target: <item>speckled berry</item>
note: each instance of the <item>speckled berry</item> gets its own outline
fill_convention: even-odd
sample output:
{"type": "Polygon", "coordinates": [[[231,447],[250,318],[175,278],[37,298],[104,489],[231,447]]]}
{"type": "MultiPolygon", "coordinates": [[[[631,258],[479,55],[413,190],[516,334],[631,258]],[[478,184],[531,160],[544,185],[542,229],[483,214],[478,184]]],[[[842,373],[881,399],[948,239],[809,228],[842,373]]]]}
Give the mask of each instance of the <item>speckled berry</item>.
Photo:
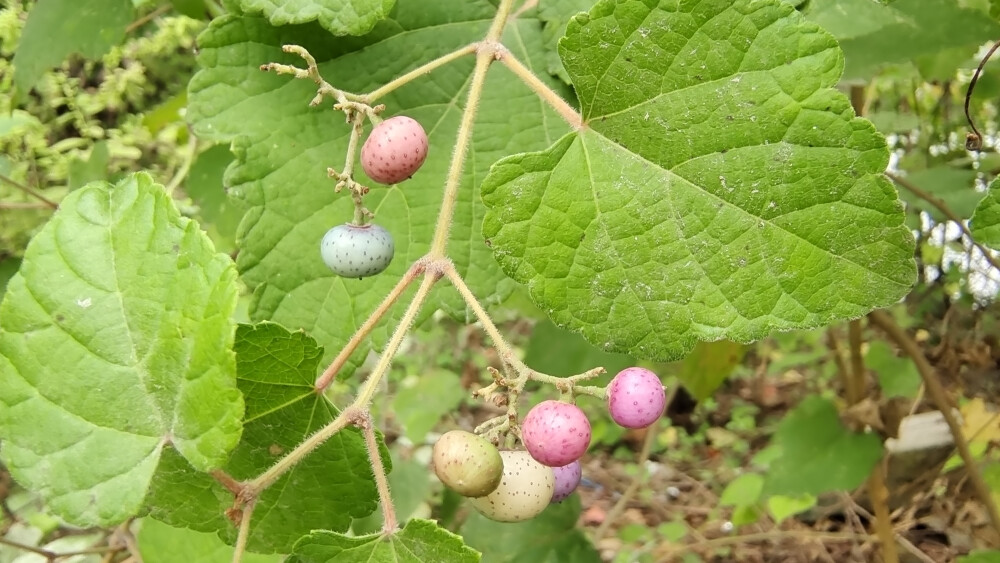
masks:
{"type": "Polygon", "coordinates": [[[482,497],[492,492],[499,486],[503,473],[503,461],[497,448],[487,440],[475,434],[460,430],[453,430],[442,435],[434,445],[432,455],[432,464],[436,475],[448,487],[466,497],[482,497]]]}
{"type": "Polygon", "coordinates": [[[410,178],[421,166],[427,157],[428,149],[428,138],[422,126],[414,119],[404,116],[395,116],[384,121],[375,127],[361,149],[361,161],[364,171],[372,180],[384,184],[394,184],[410,178]]]}
{"type": "Polygon", "coordinates": [[[665,393],[661,382],[656,374],[647,369],[638,367],[631,367],[623,370],[614,377],[607,389],[607,403],[612,419],[618,424],[626,428],[644,428],[650,425],[662,415],[666,405],[665,393]]]}
{"type": "Polygon", "coordinates": [[[591,426],[586,416],[580,408],[575,405],[553,400],[547,400],[537,405],[528,412],[521,425],[521,437],[527,451],[539,462],[550,467],[561,467],[579,459],[586,451],[591,441],[591,426]]]}
{"type": "Polygon", "coordinates": [[[331,228],[324,236],[321,243],[321,255],[324,262],[335,273],[346,278],[362,278],[377,274],[385,270],[392,260],[394,253],[394,241],[389,232],[382,227],[374,224],[359,225],[343,224],[331,228]]]}
{"type": "Polygon", "coordinates": [[[582,476],[582,463],[578,460],[565,466],[553,468],[554,478],[555,478],[554,491],[551,503],[558,503],[570,496],[580,483],[582,476]]]}
{"type": "Polygon", "coordinates": [[[525,451],[500,451],[504,466],[502,480],[496,490],[486,496],[469,500],[475,509],[489,519],[501,522],[517,522],[530,519],[541,513],[549,504],[553,495],[555,478],[552,469],[537,462],[525,451]]]}

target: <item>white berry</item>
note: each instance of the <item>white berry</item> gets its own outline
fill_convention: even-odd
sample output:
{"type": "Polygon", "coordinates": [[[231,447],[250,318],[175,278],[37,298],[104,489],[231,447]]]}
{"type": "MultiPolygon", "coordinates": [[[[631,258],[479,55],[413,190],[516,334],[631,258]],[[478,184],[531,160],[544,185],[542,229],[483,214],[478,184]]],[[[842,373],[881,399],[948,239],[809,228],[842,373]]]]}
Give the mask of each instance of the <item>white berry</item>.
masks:
{"type": "Polygon", "coordinates": [[[361,163],[365,172],[372,180],[384,184],[396,184],[411,177],[421,167],[427,156],[429,143],[427,135],[421,125],[414,119],[404,116],[395,116],[384,121],[375,127],[361,149],[361,163]]]}
{"type": "Polygon", "coordinates": [[[542,512],[549,504],[553,496],[555,480],[553,470],[535,461],[527,451],[500,451],[504,467],[502,480],[496,490],[486,496],[469,500],[475,509],[489,519],[500,522],[518,522],[533,518],[542,512]]]}
{"type": "Polygon", "coordinates": [[[344,224],[331,228],[324,236],[321,243],[321,251],[322,259],[333,272],[343,277],[359,279],[377,274],[385,270],[392,260],[394,253],[394,241],[389,232],[381,226],[373,224],[360,225],[344,224]]]}

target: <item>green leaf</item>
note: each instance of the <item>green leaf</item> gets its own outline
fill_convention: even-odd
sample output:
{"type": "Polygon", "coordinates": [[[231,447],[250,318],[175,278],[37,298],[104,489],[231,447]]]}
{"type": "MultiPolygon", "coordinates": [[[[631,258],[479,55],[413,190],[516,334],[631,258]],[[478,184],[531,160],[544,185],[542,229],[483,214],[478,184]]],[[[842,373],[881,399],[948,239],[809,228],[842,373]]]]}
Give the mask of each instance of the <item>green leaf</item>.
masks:
{"type": "Polygon", "coordinates": [[[10,279],[14,276],[20,267],[21,263],[21,259],[15,258],[5,258],[0,261],[0,303],[2,303],[3,297],[10,279]]]}
{"type": "MultiPolygon", "coordinates": [[[[979,10],[962,8],[953,0],[897,0],[888,7],[882,8],[889,16],[899,19],[896,23],[884,25],[887,16],[879,16],[876,21],[868,9],[863,17],[856,12],[847,12],[847,17],[853,17],[854,26],[866,30],[864,34],[849,32],[850,37],[838,37],[847,61],[845,79],[867,78],[873,75],[883,66],[890,63],[906,63],[922,55],[931,54],[954,48],[964,48],[971,57],[984,42],[994,40],[1000,33],[1000,25],[979,10]],[[868,25],[870,20],[882,25],[875,27],[868,25]]],[[[846,31],[850,30],[849,22],[843,18],[837,29],[846,31]]],[[[822,5],[843,4],[845,0],[823,0],[822,5]]]]}
{"type": "Polygon", "coordinates": [[[539,17],[544,23],[543,34],[548,51],[546,57],[546,69],[549,73],[557,76],[567,83],[571,83],[571,78],[566,71],[558,54],[557,43],[564,36],[567,25],[572,17],[579,13],[588,11],[594,4],[596,0],[546,0],[539,5],[539,17]]]}
{"type": "Polygon", "coordinates": [[[784,520],[789,517],[807,510],[816,505],[816,497],[807,494],[793,496],[775,495],[767,499],[767,503],[768,509],[776,524],[780,524],[784,520]]]}
{"type": "Polygon", "coordinates": [[[880,439],[875,434],[857,434],[846,428],[838,418],[836,407],[828,400],[815,395],[806,398],[782,420],[773,439],[774,444],[781,448],[781,455],[771,462],[765,485],[765,494],[799,495],[804,494],[817,495],[827,491],[850,490],[862,484],[883,454],[880,439]]]}
{"type": "Polygon", "coordinates": [[[986,195],[979,203],[975,210],[970,222],[970,228],[972,236],[976,241],[991,248],[1000,249],[1000,180],[995,179],[990,185],[986,195]]]}
{"type": "Polygon", "coordinates": [[[166,192],[146,174],[135,174],[114,185],[96,183],[71,193],[28,247],[20,272],[10,282],[0,312],[0,457],[20,484],[41,494],[51,510],[76,525],[114,525],[137,513],[166,446],[170,445],[199,471],[220,467],[239,438],[243,402],[236,387],[232,316],[237,296],[234,267],[229,257],[217,253],[195,223],[180,216],[166,192]]]}
{"type": "Polygon", "coordinates": [[[462,387],[459,375],[447,370],[435,370],[410,375],[402,380],[393,398],[391,411],[402,425],[408,438],[417,445],[423,443],[427,433],[431,431],[444,415],[453,411],[469,393],[462,387]]]}
{"type": "Polygon", "coordinates": [[[892,304],[907,293],[914,280],[913,244],[895,191],[883,174],[889,158],[885,142],[869,122],[855,117],[846,97],[832,88],[841,74],[842,58],[834,40],[781,1],[714,0],[689,4],[604,1],[571,22],[559,50],[580,98],[585,127],[564,137],[546,151],[510,157],[494,164],[481,189],[488,211],[482,229],[505,273],[528,286],[531,296],[556,324],[577,331],[600,348],[658,360],[677,359],[691,350],[697,340],[753,341],[773,331],[816,327],[892,304]]]}
{"type": "Polygon", "coordinates": [[[691,353],[683,361],[678,377],[688,391],[697,399],[703,400],[711,396],[732,372],[742,359],[744,352],[744,345],[725,340],[713,342],[699,342],[691,353]]]}
{"type": "Polygon", "coordinates": [[[956,563],[1000,563],[1000,550],[975,550],[964,556],[958,558],[956,563]]]}
{"type": "MultiPolygon", "coordinates": [[[[325,398],[314,391],[314,376],[322,351],[310,337],[301,332],[291,332],[273,323],[238,326],[235,344],[238,383],[246,402],[246,416],[242,439],[223,469],[236,480],[252,479],[265,471],[307,437],[334,419],[339,412],[325,398]]],[[[288,553],[298,538],[317,528],[347,531],[352,518],[367,516],[375,509],[377,496],[363,439],[353,426],[338,433],[298,463],[260,496],[251,523],[250,551],[288,553]]],[[[152,516],[169,524],[204,531],[218,531],[227,542],[235,541],[236,528],[222,516],[233,503],[233,496],[208,475],[195,472],[180,459],[172,458],[157,475],[148,500],[152,516]]],[[[383,451],[384,462],[390,467],[387,451],[383,451]]]]}
{"type": "Polygon", "coordinates": [[[255,15],[262,14],[274,25],[298,24],[317,21],[333,35],[361,35],[370,31],[381,20],[387,17],[395,4],[395,0],[239,0],[239,4],[245,13],[255,15]]]}
{"type": "Polygon", "coordinates": [[[764,483],[764,477],[755,473],[746,473],[729,482],[720,496],[719,502],[720,506],[749,506],[755,504],[760,498],[764,483]]]}
{"type": "Polygon", "coordinates": [[[484,560],[493,563],[600,563],[601,557],[580,529],[576,525],[580,512],[579,495],[574,495],[562,503],[551,505],[538,516],[530,521],[518,523],[499,523],[489,520],[478,513],[472,513],[460,531],[468,545],[482,552],[484,560]]]}
{"type": "Polygon", "coordinates": [[[90,59],[96,59],[108,52],[111,47],[120,43],[124,37],[126,28],[135,15],[130,0],[88,0],[85,4],[74,0],[46,0],[35,3],[29,14],[13,59],[15,88],[23,95],[34,86],[37,81],[45,72],[61,63],[70,55],[76,53],[90,59]]]}
{"type": "MultiPolygon", "coordinates": [[[[971,217],[977,205],[983,198],[983,193],[975,190],[976,171],[946,166],[939,166],[907,174],[907,179],[918,188],[941,200],[962,219],[971,217]]],[[[906,203],[926,212],[937,222],[944,222],[949,219],[934,206],[909,190],[901,189],[900,196],[906,203]]]]}
{"type": "Polygon", "coordinates": [[[170,0],[171,5],[180,13],[188,17],[196,19],[205,19],[207,14],[206,3],[204,0],[170,0]]]}
{"type": "Polygon", "coordinates": [[[888,26],[905,23],[907,18],[897,10],[877,3],[872,0],[812,0],[803,12],[808,19],[816,23],[836,37],[839,41],[875,33],[888,26]]]}
{"type": "MultiPolygon", "coordinates": [[[[403,522],[411,518],[431,494],[431,479],[437,479],[432,477],[427,465],[410,459],[403,459],[394,461],[392,473],[388,477],[394,507],[399,521],[403,522]]],[[[351,530],[354,535],[361,535],[374,533],[380,529],[383,523],[381,511],[377,511],[367,517],[355,520],[352,524],[351,530]]]]}
{"type": "Polygon", "coordinates": [[[69,178],[69,190],[75,190],[90,182],[97,181],[102,181],[107,179],[109,155],[108,147],[106,142],[100,141],[94,145],[88,158],[86,161],[75,159],[70,161],[68,174],[69,178]]]}
{"type": "Polygon", "coordinates": [[[913,362],[907,358],[897,357],[891,347],[883,341],[875,341],[870,343],[866,358],[869,367],[876,372],[883,394],[887,397],[897,396],[915,398],[923,381],[913,362]]]}
{"type": "MultiPolygon", "coordinates": [[[[331,226],[351,220],[354,206],[349,195],[335,193],[326,168],[342,168],[350,129],[326,104],[312,109],[308,104],[315,94],[315,83],[248,69],[271,61],[302,65],[302,60],[281,51],[281,44],[294,43],[306,47],[318,60],[321,73],[352,93],[369,91],[431,59],[482,39],[496,10],[489,2],[400,0],[392,17],[361,38],[334,38],[316,25],[273,28],[260,18],[218,17],[199,39],[201,71],[191,80],[189,116],[200,138],[234,143],[237,162],[227,171],[226,186],[249,207],[238,232],[241,247],[237,262],[243,280],[255,291],[250,313],[253,320],[272,320],[291,328],[303,328],[318,339],[330,360],[393,287],[412,262],[428,252],[448,166],[473,64],[471,57],[455,61],[430,75],[420,77],[379,101],[387,105],[385,116],[404,113],[423,123],[430,137],[429,157],[415,177],[392,189],[374,185],[364,201],[396,239],[395,260],[383,274],[360,281],[335,277],[320,259],[318,243],[331,226]]],[[[516,152],[543,148],[568,129],[564,123],[502,65],[494,65],[487,79],[450,234],[449,254],[477,297],[489,305],[502,302],[516,285],[500,271],[478,229],[484,210],[475,188],[497,158],[516,152]]],[[[545,64],[540,22],[528,17],[512,21],[503,41],[532,69],[545,64]]],[[[462,319],[471,317],[461,297],[447,284],[438,284],[424,309],[425,315],[440,307],[462,319]]],[[[340,372],[346,378],[377,343],[383,343],[402,310],[396,306],[340,372]]]]}
{"type": "Polygon", "coordinates": [[[539,372],[561,377],[566,377],[584,372],[596,367],[605,367],[610,377],[622,370],[637,363],[634,359],[626,355],[610,353],[600,349],[589,343],[580,335],[560,328],[550,321],[542,320],[535,324],[525,354],[524,362],[539,372]]]}
{"type": "MultiPolygon", "coordinates": [[[[144,563],[216,563],[232,560],[234,548],[221,542],[216,535],[183,528],[176,528],[147,517],[142,522],[137,538],[138,547],[144,563]]],[[[241,560],[245,563],[277,563],[282,560],[280,556],[246,553],[241,560]]]]}
{"type": "Polygon", "coordinates": [[[352,537],[330,531],[315,531],[298,541],[291,556],[287,559],[287,563],[350,563],[361,561],[372,563],[474,563],[480,560],[479,554],[462,543],[462,538],[427,520],[413,519],[401,530],[388,536],[379,533],[358,537],[352,537]]]}
{"type": "Polygon", "coordinates": [[[236,231],[243,212],[239,205],[228,197],[224,186],[223,179],[225,170],[234,159],[227,146],[216,145],[199,154],[191,168],[185,186],[185,191],[199,206],[199,218],[204,228],[208,229],[214,240],[221,241],[224,249],[230,251],[234,249],[236,231]]]}

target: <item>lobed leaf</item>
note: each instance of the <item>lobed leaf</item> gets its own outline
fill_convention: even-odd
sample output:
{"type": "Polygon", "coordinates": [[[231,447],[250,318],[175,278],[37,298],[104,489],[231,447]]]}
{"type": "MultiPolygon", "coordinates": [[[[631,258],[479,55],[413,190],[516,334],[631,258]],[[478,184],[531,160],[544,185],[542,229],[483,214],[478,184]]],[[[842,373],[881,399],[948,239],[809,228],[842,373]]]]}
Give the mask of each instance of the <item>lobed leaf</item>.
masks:
{"type": "MultiPolygon", "coordinates": [[[[238,383],[247,405],[242,439],[223,469],[236,480],[252,479],[265,471],[307,437],[333,420],[339,412],[313,386],[315,372],[322,351],[310,337],[301,332],[290,332],[273,322],[256,325],[239,325],[235,343],[238,383]]],[[[297,539],[317,528],[346,531],[354,518],[368,516],[376,507],[377,495],[363,439],[356,428],[351,427],[336,434],[288,471],[259,497],[251,523],[250,551],[288,553],[297,539]]],[[[172,525],[188,527],[200,531],[218,531],[225,541],[235,542],[236,527],[222,515],[233,503],[233,496],[208,475],[197,472],[178,458],[172,457],[158,473],[148,501],[151,515],[172,525]]],[[[392,465],[383,446],[383,460],[388,470],[392,465]]]]}
{"type": "Polygon", "coordinates": [[[694,3],[604,0],[570,23],[559,52],[576,88],[585,125],[543,151],[506,158],[493,166],[481,189],[488,211],[483,229],[504,272],[526,285],[532,297],[558,325],[577,331],[602,348],[652,359],[673,360],[689,352],[697,340],[752,341],[773,331],[817,327],[896,302],[914,283],[913,238],[905,227],[898,195],[883,174],[889,159],[885,141],[868,121],[855,117],[847,98],[834,89],[844,64],[835,40],[780,0],[717,0],[694,3]]]}
{"type": "Polygon", "coordinates": [[[239,438],[244,404],[235,383],[232,316],[237,296],[235,270],[229,257],[218,253],[195,223],[180,216],[167,193],[143,173],[127,177],[117,184],[93,183],[70,194],[27,249],[20,272],[10,280],[0,311],[0,458],[20,484],[41,494],[52,511],[76,525],[114,525],[137,513],[167,445],[201,472],[220,467],[239,438]]]}

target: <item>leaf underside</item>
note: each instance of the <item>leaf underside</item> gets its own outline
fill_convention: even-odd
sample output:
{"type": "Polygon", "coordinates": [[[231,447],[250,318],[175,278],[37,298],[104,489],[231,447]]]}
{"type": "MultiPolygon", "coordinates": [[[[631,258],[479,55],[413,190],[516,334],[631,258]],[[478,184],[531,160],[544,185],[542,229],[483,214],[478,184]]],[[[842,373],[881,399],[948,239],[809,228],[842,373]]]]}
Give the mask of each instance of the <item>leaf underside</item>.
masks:
{"type": "Polygon", "coordinates": [[[316,531],[304,537],[297,544],[287,563],[350,563],[358,561],[373,563],[477,563],[480,559],[479,554],[462,543],[461,537],[442,528],[432,521],[411,518],[402,530],[386,537],[381,533],[353,537],[328,531],[316,531]]]}

